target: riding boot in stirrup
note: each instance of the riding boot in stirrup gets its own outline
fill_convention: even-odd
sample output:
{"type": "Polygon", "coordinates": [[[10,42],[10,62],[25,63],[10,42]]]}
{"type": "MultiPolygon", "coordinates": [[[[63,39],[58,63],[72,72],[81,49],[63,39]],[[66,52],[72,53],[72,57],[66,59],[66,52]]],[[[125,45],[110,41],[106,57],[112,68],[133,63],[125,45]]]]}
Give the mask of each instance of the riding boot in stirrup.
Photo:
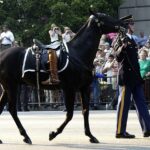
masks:
{"type": "Polygon", "coordinates": [[[52,84],[59,84],[60,82],[59,78],[58,77],[57,70],[58,72],[57,67],[57,58],[56,51],[54,50],[49,50],[49,56],[50,70],[50,75],[51,73],[50,78],[51,76],[50,80],[52,84]]]}

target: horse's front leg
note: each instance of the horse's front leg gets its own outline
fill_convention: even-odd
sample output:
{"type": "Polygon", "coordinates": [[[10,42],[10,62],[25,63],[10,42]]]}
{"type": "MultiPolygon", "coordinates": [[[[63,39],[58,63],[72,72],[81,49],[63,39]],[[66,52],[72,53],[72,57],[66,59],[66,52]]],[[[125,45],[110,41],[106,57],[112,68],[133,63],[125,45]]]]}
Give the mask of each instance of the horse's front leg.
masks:
{"type": "Polygon", "coordinates": [[[67,112],[65,121],[61,124],[57,130],[55,131],[50,132],[49,136],[49,140],[53,140],[58,134],[62,133],[63,130],[70,120],[72,119],[73,115],[74,105],[75,93],[69,90],[66,92],[64,92],[65,102],[65,104],[67,112]]]}
{"type": "Polygon", "coordinates": [[[83,90],[81,90],[82,104],[82,111],[84,119],[84,123],[85,135],[89,137],[90,138],[90,142],[93,143],[99,143],[99,142],[96,137],[93,136],[90,130],[89,121],[89,107],[90,93],[90,88],[83,88],[83,90]]]}

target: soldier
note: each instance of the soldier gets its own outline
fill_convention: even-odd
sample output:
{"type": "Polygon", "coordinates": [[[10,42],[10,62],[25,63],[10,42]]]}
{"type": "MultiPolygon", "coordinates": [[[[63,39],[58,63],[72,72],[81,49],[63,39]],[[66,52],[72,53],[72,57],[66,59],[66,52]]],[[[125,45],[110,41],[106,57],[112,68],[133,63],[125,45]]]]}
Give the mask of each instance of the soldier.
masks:
{"type": "Polygon", "coordinates": [[[116,138],[135,138],[135,135],[129,134],[126,130],[128,116],[128,112],[130,107],[131,97],[131,95],[133,95],[133,99],[137,111],[140,124],[142,129],[143,135],[145,137],[149,137],[150,135],[150,117],[147,106],[145,102],[145,99],[142,85],[143,81],[141,76],[140,74],[140,70],[138,60],[138,49],[136,43],[132,37],[132,35],[134,31],[134,23],[132,19],[130,19],[127,24],[128,28],[125,42],[123,42],[121,47],[116,51],[116,58],[119,64],[119,73],[118,75],[119,89],[118,105],[117,110],[117,121],[116,138]]]}

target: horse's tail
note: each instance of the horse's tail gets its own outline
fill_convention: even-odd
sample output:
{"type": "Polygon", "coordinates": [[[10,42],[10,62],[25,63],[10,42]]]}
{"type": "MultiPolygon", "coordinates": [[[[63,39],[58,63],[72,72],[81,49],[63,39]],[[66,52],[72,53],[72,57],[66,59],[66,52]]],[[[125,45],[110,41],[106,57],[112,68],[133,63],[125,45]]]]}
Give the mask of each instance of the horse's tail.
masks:
{"type": "MultiPolygon", "coordinates": [[[[5,93],[2,83],[2,69],[3,71],[2,66],[2,60],[3,52],[0,52],[0,99],[1,103],[2,103],[2,99],[3,99],[5,93]]],[[[0,115],[2,111],[3,110],[0,110],[0,115]]],[[[6,98],[5,101],[7,100],[6,98]]],[[[1,104],[1,105],[2,105],[2,104],[1,104]]]]}

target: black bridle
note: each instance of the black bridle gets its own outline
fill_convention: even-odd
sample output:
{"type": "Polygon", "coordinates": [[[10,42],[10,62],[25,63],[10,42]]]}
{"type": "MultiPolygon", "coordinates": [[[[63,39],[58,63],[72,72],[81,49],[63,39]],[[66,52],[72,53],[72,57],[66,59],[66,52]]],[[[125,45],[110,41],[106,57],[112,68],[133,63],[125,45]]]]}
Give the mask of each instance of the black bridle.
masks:
{"type": "MultiPolygon", "coordinates": [[[[94,19],[94,20],[97,25],[98,28],[99,26],[99,28],[105,25],[107,26],[109,25],[106,25],[104,21],[100,20],[98,15],[96,13],[92,13],[94,14],[89,18],[93,19],[94,19]]],[[[126,28],[121,26],[122,25],[117,25],[119,26],[115,26],[115,29],[119,31],[118,32],[122,33],[126,33],[127,29],[126,28]]],[[[105,14],[101,14],[105,16],[107,15],[105,14]]]]}

